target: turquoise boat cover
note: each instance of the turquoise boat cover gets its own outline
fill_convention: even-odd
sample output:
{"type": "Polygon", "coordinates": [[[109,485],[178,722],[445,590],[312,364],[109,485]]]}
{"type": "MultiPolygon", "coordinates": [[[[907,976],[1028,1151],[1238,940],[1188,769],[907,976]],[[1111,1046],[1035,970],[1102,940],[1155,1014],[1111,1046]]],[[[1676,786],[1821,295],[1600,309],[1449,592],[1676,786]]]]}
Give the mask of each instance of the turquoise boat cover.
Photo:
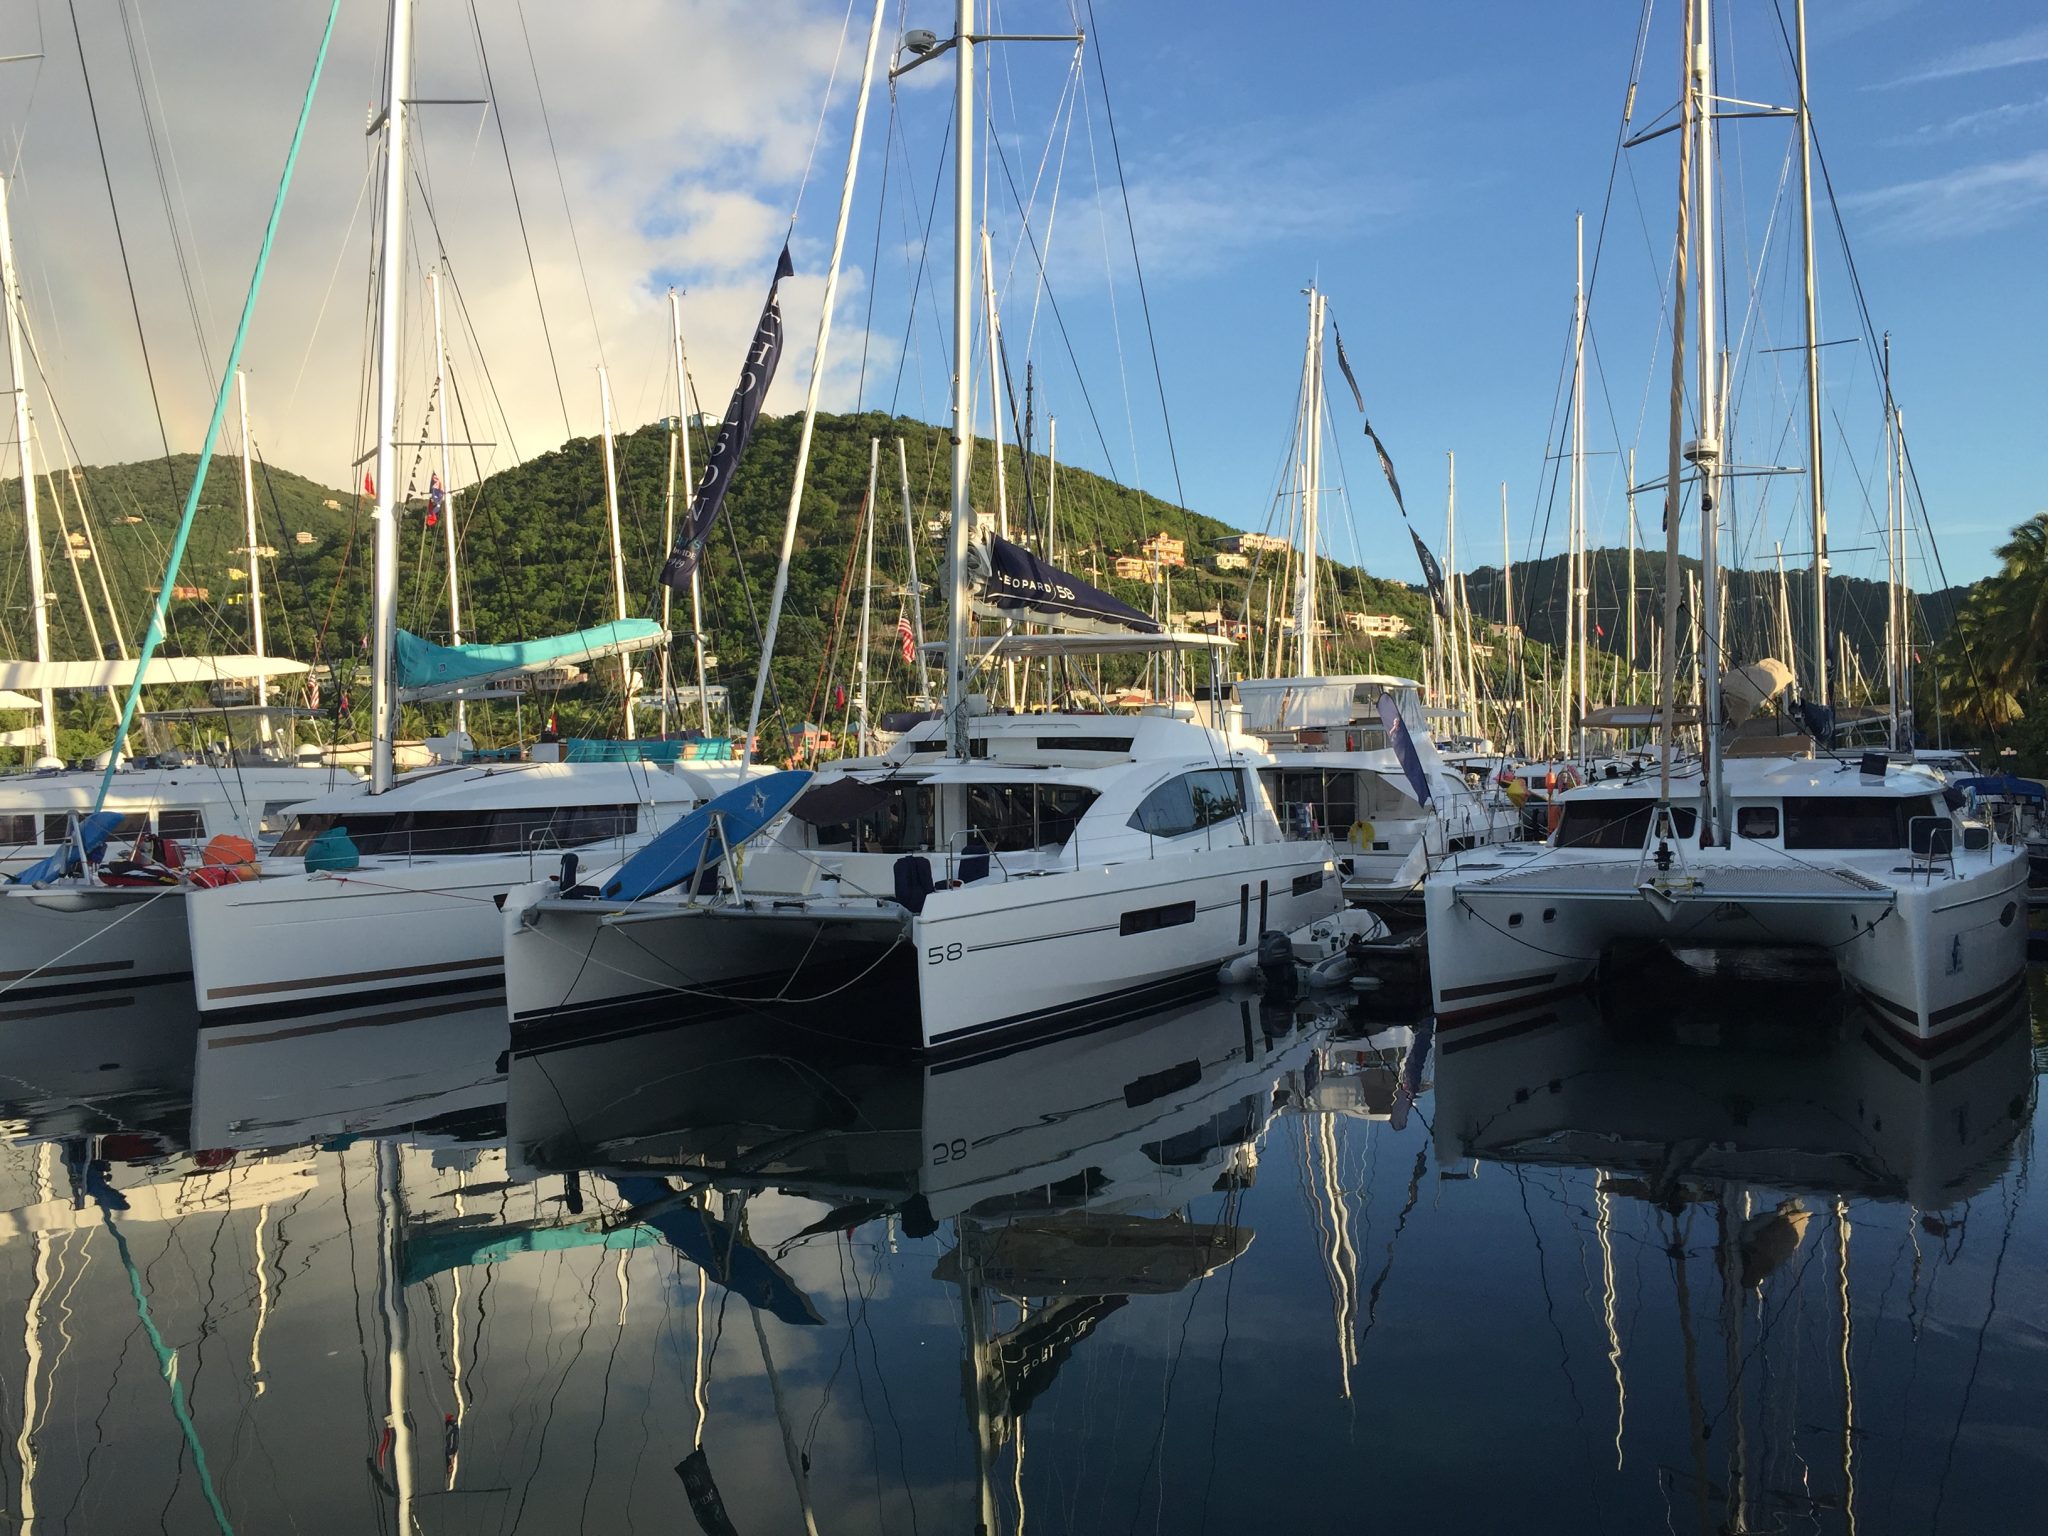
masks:
{"type": "Polygon", "coordinates": [[[397,634],[397,682],[400,689],[412,690],[483,682],[548,665],[570,665],[593,658],[644,649],[660,642],[664,634],[659,622],[628,618],[558,636],[506,644],[475,644],[452,647],[436,645],[401,629],[397,634]]]}

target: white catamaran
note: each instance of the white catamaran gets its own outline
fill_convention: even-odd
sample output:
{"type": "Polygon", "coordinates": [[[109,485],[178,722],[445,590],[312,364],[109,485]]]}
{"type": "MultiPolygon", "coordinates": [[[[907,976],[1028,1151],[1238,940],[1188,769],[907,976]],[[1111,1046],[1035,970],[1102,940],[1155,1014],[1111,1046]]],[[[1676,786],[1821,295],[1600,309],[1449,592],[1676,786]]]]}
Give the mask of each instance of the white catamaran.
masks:
{"type": "Polygon", "coordinates": [[[378,291],[372,741],[370,779],[303,805],[254,880],[194,894],[189,901],[190,965],[199,1006],[211,1023],[390,1005],[409,997],[490,993],[500,978],[497,902],[573,849],[626,852],[723,787],[698,771],[644,761],[531,763],[452,768],[394,778],[394,740],[400,699],[459,698],[494,681],[606,656],[622,660],[667,638],[655,621],[627,618],[553,639],[509,644],[433,645],[397,627],[399,341],[411,59],[410,0],[392,0],[384,130],[383,219],[378,291]]]}
{"type": "MultiPolygon", "coordinates": [[[[1772,736],[1742,729],[1744,718],[1790,682],[1790,669],[1765,661],[1723,681],[1716,536],[1730,478],[1721,454],[1725,416],[1714,304],[1712,33],[1709,0],[1694,0],[1694,34],[1685,39],[1682,162],[1673,380],[1685,376],[1688,265],[1696,274],[1698,439],[1683,445],[1683,393],[1675,390],[1666,491],[1667,573],[1677,572],[1682,478],[1696,475],[1701,491],[1705,761],[1673,762],[1676,582],[1667,578],[1662,761],[1655,774],[1631,773],[1562,794],[1562,815],[1548,843],[1481,849],[1454,856],[1426,885],[1428,933],[1437,1015],[1445,1025],[1580,986],[1615,948],[1638,942],[1690,949],[1794,946],[1826,954],[1892,1037],[1922,1057],[1992,1026],[2025,982],[2027,853],[1956,811],[1963,801],[1934,770],[1881,754],[1835,755],[1802,736],[1772,736]]],[[[1807,349],[1811,369],[1814,343],[1809,299],[1807,349]]]]}
{"type": "MultiPolygon", "coordinates": [[[[890,977],[897,1011],[871,1022],[923,1049],[952,1051],[1019,1034],[1069,1027],[1211,983],[1221,963],[1254,950],[1265,931],[1300,929],[1341,905],[1328,842],[1286,840],[1257,777],[1270,760],[1214,703],[1208,723],[1165,709],[1127,717],[1069,711],[998,715],[969,686],[974,663],[1047,661],[1049,677],[1079,656],[1210,653],[1211,700],[1220,700],[1222,640],[1175,633],[1000,537],[971,547],[969,369],[954,374],[947,690],[943,717],[912,728],[882,758],[842,764],[817,777],[763,842],[738,850],[799,787],[759,785],[759,802],[724,802],[610,879],[584,888],[542,884],[505,902],[505,957],[515,1045],[598,1023],[627,1004],[669,1009],[737,995],[821,1008],[834,1028],[857,1028],[856,1010],[836,1000],[854,980],[890,977]],[[978,595],[1012,632],[975,642],[967,629],[978,595]],[[1017,621],[1041,622],[1066,632],[1018,633],[1017,621]]],[[[961,0],[953,40],[912,33],[899,73],[953,50],[959,142],[972,143],[975,38],[972,0],[961,0]]],[[[973,356],[973,156],[957,155],[953,355],[973,356]]]]}

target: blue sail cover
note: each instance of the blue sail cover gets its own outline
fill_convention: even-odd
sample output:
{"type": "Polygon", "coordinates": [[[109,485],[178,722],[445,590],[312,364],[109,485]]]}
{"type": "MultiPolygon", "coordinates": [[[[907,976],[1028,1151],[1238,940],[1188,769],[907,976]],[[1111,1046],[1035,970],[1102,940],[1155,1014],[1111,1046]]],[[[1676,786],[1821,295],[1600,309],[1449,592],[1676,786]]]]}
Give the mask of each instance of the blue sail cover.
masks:
{"type": "Polygon", "coordinates": [[[1157,633],[1162,628],[1158,622],[1127,603],[1046,562],[1025,547],[995,536],[987,548],[988,567],[981,594],[982,599],[1021,617],[1057,624],[1069,619],[1141,633],[1157,633]]]}
{"type": "Polygon", "coordinates": [[[397,684],[403,690],[449,688],[486,682],[541,668],[573,665],[587,660],[644,649],[661,642],[665,633],[659,623],[646,619],[626,619],[554,637],[504,644],[476,644],[451,647],[436,645],[401,629],[397,635],[397,684]]]}

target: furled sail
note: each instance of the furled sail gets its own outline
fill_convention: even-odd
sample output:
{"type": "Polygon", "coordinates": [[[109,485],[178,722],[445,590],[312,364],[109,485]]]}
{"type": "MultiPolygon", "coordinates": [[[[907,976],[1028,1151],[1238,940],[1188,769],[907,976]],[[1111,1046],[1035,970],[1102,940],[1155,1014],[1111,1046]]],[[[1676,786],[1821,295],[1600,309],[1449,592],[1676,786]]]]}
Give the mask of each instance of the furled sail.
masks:
{"type": "Polygon", "coordinates": [[[1026,548],[996,536],[985,545],[970,546],[969,567],[978,587],[978,607],[985,615],[1047,624],[1069,632],[1101,631],[1159,633],[1160,623],[1128,604],[1049,564],[1026,548]]]}
{"type": "Polygon", "coordinates": [[[646,619],[624,619],[557,636],[505,644],[471,644],[452,647],[437,645],[402,630],[397,633],[397,680],[399,688],[411,699],[429,698],[457,689],[475,687],[532,672],[569,667],[588,661],[645,650],[663,642],[667,635],[658,622],[646,619]]]}
{"type": "Polygon", "coordinates": [[[42,662],[22,660],[0,660],[0,689],[102,690],[109,687],[130,687],[141,670],[144,685],[224,682],[302,674],[310,670],[307,663],[287,658],[246,655],[218,656],[152,657],[144,667],[133,660],[83,660],[42,662]]]}

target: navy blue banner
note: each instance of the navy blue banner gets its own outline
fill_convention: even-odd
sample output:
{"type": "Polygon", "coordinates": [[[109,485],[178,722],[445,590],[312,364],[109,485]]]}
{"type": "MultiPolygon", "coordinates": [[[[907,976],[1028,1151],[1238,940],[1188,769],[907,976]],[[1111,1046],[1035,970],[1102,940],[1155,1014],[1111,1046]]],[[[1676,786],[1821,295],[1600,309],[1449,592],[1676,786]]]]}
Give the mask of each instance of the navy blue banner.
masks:
{"type": "Polygon", "coordinates": [[[1392,747],[1419,804],[1427,806],[1431,801],[1430,787],[1410,732],[1392,695],[1384,692],[1378,702],[1378,712],[1392,747]]]}
{"type": "Polygon", "coordinates": [[[780,280],[793,274],[793,264],[786,244],[780,255],[769,293],[736,388],[727,408],[709,460],[693,494],[690,510],[661,573],[660,581],[674,591],[686,591],[700,563],[705,545],[721,509],[735,470],[752,435],[766,395],[775,374],[783,344],[783,327],[778,292],[780,280]]]}
{"type": "Polygon", "coordinates": [[[1028,549],[998,537],[990,539],[988,573],[981,594],[984,600],[1006,609],[1026,609],[1055,613],[1114,625],[1137,632],[1157,633],[1161,624],[1136,608],[1045,562],[1028,549]]]}

